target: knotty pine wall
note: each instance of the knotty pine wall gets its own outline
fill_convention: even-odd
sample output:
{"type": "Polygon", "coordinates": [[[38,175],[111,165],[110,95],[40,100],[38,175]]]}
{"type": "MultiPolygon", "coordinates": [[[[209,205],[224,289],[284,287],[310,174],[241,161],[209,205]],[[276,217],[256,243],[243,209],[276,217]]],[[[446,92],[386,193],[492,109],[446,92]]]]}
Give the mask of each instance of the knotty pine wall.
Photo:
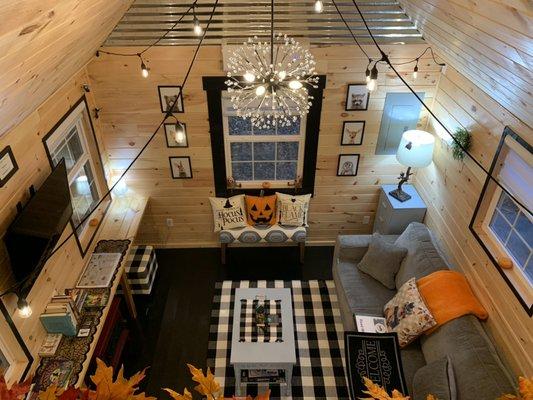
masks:
{"type": "MultiPolygon", "coordinates": [[[[374,156],[386,92],[406,92],[399,80],[383,67],[379,79],[379,88],[371,95],[368,111],[344,112],[347,84],[363,82],[366,60],[356,47],[346,46],[311,47],[318,64],[318,72],[327,75],[327,85],[324,92],[315,187],[315,196],[311,202],[309,239],[311,243],[333,243],[339,233],[371,233],[378,197],[379,185],[396,182],[401,169],[394,156],[374,156]],[[367,120],[363,146],[340,147],[342,120],[367,120]],[[358,177],[336,177],[337,160],[340,153],[361,153],[358,177]],[[370,224],[362,224],[364,215],[370,217],[370,224]]],[[[142,226],[139,241],[167,247],[185,247],[216,246],[216,236],[213,232],[212,216],[208,198],[214,195],[214,188],[206,95],[202,88],[202,76],[224,76],[220,46],[202,47],[184,92],[184,113],[178,117],[187,124],[189,149],[166,148],[164,133],[160,132],[127,176],[128,186],[134,191],[150,196],[150,206],[142,226]],[[194,179],[176,180],[171,179],[168,156],[191,156],[194,179]],[[167,227],[166,218],[174,219],[174,227],[167,227]]],[[[160,110],[157,85],[180,85],[193,53],[194,47],[153,47],[146,55],[146,62],[151,72],[147,80],[141,77],[138,59],[114,57],[103,54],[88,65],[92,88],[100,108],[105,150],[112,170],[120,172],[139,151],[163,116],[160,110]]],[[[431,102],[435,93],[441,69],[428,59],[422,59],[420,67],[421,71],[416,82],[412,81],[412,66],[404,68],[406,78],[431,102]]],[[[385,47],[393,62],[401,62],[418,56],[426,46],[420,45],[399,45],[385,47]]],[[[136,47],[106,49],[115,52],[137,52],[136,47]]],[[[427,119],[425,113],[421,114],[420,126],[425,127],[427,119]]],[[[373,48],[369,47],[370,53],[377,57],[373,48]]]]}
{"type": "MultiPolygon", "coordinates": [[[[28,189],[31,184],[38,188],[49,174],[51,170],[42,139],[81,97],[85,94],[91,114],[96,104],[91,93],[84,93],[82,85],[90,82],[84,67],[68,80],[50,97],[18,125],[0,137],[0,148],[10,145],[20,168],[0,191],[0,237],[4,235],[7,228],[16,215],[16,205],[18,201],[24,202],[29,198],[28,189]]],[[[45,332],[39,320],[39,315],[55,291],[60,291],[73,284],[85,264],[73,237],[46,264],[28,297],[33,313],[29,319],[20,319],[15,312],[16,308],[16,297],[12,295],[3,298],[7,308],[13,317],[14,322],[29,349],[35,357],[45,332]]],[[[0,241],[0,293],[13,284],[10,266],[3,241],[0,241]]],[[[99,120],[92,119],[97,139],[101,144],[99,120]]],[[[66,228],[60,241],[71,232],[70,223],[66,228]]],[[[85,260],[92,253],[88,250],[85,260]]]]}

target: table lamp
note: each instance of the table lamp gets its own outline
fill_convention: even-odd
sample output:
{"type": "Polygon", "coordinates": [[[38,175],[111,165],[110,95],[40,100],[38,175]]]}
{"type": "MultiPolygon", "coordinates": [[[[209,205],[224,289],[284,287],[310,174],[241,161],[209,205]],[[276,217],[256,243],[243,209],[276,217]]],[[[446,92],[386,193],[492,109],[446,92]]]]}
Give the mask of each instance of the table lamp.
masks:
{"type": "Polygon", "coordinates": [[[408,181],[411,174],[411,168],[420,168],[425,167],[431,164],[435,140],[433,135],[427,132],[419,130],[408,130],[403,133],[396,155],[398,162],[407,167],[407,171],[400,174],[398,188],[388,193],[393,197],[402,202],[409,200],[411,196],[402,190],[402,185],[408,181]]]}

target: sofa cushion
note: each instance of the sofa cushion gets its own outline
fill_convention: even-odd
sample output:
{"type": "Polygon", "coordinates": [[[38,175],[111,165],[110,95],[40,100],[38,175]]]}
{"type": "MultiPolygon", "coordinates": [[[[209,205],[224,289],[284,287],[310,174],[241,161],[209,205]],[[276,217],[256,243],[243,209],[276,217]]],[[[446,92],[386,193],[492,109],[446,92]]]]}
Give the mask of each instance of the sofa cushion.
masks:
{"type": "Polygon", "coordinates": [[[512,378],[508,374],[493,345],[477,319],[470,314],[451,321],[442,326],[432,334],[421,339],[422,350],[425,358],[428,363],[439,359],[448,356],[453,366],[457,388],[457,395],[459,399],[464,400],[494,399],[505,393],[514,393],[512,378]]]}
{"type": "Polygon", "coordinates": [[[433,243],[429,230],[424,224],[412,222],[394,243],[398,246],[406,248],[408,251],[406,256],[403,260],[395,279],[397,288],[401,287],[403,284],[413,277],[417,279],[439,270],[448,269],[446,262],[440,255],[433,243]]]}
{"type": "Polygon", "coordinates": [[[401,349],[401,356],[403,371],[404,376],[409,394],[413,394],[413,383],[414,377],[417,371],[421,368],[427,364],[424,357],[420,346],[420,342],[418,340],[405,347],[401,349]]]}
{"type": "Polygon", "coordinates": [[[337,266],[338,274],[340,280],[352,313],[366,315],[382,315],[384,305],[395,295],[396,291],[387,288],[373,278],[358,270],[354,262],[341,259],[337,266]]]}
{"type": "Polygon", "coordinates": [[[371,241],[368,250],[361,261],[357,266],[359,270],[371,276],[389,289],[396,289],[395,276],[403,259],[407,253],[407,249],[400,247],[388,242],[378,233],[373,233],[371,241]]]}
{"type": "Polygon", "coordinates": [[[451,362],[447,357],[432,362],[419,369],[415,374],[413,382],[412,400],[426,400],[427,396],[431,394],[440,400],[456,400],[457,398],[455,380],[453,369],[451,362]]]}

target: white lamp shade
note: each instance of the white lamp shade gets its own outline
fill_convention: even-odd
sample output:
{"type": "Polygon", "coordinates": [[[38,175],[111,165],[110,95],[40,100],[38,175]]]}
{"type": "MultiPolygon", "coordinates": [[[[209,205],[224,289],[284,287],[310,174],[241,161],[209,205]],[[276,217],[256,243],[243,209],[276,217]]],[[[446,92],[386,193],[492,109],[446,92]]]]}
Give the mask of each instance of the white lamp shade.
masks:
{"type": "Polygon", "coordinates": [[[425,167],[431,164],[435,140],[433,135],[427,132],[419,130],[408,130],[403,133],[396,155],[398,162],[405,166],[418,168],[425,167]]]}

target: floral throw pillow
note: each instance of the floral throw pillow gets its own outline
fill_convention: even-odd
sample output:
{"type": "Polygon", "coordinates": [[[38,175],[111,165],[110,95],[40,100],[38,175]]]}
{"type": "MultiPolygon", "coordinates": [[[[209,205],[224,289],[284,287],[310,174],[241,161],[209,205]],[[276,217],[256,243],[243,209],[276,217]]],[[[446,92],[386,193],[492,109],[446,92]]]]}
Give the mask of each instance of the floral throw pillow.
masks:
{"type": "Polygon", "coordinates": [[[384,313],[389,331],[397,333],[401,348],[406,346],[417,338],[425,331],[436,325],[436,321],[423,300],[418,290],[416,283],[415,278],[410,278],[405,284],[401,286],[396,295],[384,306],[384,313]]]}

